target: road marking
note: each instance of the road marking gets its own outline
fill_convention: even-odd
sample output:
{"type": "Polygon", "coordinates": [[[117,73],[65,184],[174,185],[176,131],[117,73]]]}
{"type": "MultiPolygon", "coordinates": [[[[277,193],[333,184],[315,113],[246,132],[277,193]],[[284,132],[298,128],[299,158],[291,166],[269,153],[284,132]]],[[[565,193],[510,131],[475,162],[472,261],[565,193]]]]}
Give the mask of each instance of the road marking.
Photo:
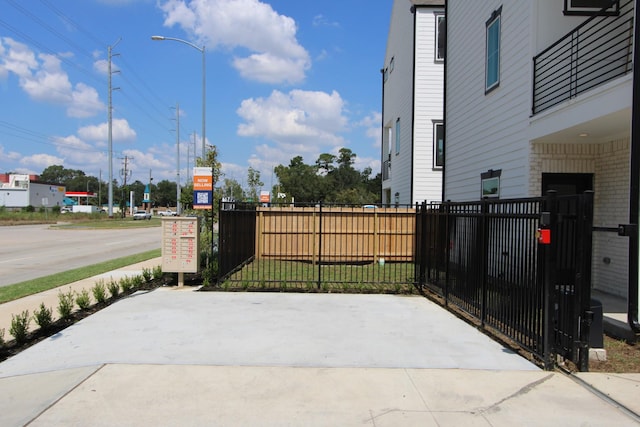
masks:
{"type": "Polygon", "coordinates": [[[17,258],[6,260],[0,260],[0,264],[3,263],[12,263],[18,261],[26,260],[34,258],[35,257],[24,257],[22,258],[17,258]]]}
{"type": "Polygon", "coordinates": [[[119,241],[107,243],[103,244],[106,246],[110,246],[124,244],[132,242],[136,242],[136,240],[133,240],[129,239],[127,240],[119,241]]]}

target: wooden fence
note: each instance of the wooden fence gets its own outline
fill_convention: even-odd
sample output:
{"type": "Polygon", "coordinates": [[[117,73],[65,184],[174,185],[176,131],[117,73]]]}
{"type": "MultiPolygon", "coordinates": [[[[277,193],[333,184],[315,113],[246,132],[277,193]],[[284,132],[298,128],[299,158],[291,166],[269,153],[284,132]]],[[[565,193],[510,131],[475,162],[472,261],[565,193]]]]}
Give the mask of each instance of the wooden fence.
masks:
{"type": "Polygon", "coordinates": [[[411,207],[395,208],[331,207],[318,206],[314,207],[257,207],[255,239],[255,259],[287,260],[320,263],[363,263],[412,262],[414,258],[415,228],[416,209],[411,207]]]}

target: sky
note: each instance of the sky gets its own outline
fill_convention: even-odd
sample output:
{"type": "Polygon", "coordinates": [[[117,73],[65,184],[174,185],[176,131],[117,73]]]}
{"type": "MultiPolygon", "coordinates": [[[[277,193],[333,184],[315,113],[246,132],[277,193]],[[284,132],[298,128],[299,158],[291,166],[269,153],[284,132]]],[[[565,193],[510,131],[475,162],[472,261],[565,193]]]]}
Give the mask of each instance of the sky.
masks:
{"type": "Polygon", "coordinates": [[[41,173],[47,166],[60,165],[108,180],[108,115],[109,95],[108,50],[111,45],[113,178],[122,183],[125,157],[129,181],[176,180],[178,138],[180,154],[180,181],[184,185],[194,164],[194,151],[201,156],[203,57],[206,67],[206,144],[216,145],[224,176],[245,185],[248,167],[259,170],[266,189],[277,182],[272,168],[301,155],[306,164],[314,164],[320,153],[336,153],[344,146],[357,154],[356,168],[372,167],[374,175],[380,170],[381,79],[392,0],[325,0],[319,1],[253,0],[0,0],[0,173],[41,173]],[[153,35],[177,38],[192,44],[169,40],[153,41],[153,35]]]}

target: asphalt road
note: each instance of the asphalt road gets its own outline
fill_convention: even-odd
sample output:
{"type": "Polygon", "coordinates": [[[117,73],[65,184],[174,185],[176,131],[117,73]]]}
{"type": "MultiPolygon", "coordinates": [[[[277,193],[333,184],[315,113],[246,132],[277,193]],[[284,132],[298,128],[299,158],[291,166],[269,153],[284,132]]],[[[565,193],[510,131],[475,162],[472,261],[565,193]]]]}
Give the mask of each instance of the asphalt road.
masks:
{"type": "Polygon", "coordinates": [[[161,227],[100,230],[74,229],[63,229],[51,228],[47,225],[30,225],[26,226],[0,226],[0,287],[15,283],[98,263],[104,261],[159,248],[161,244],[161,227]]]}

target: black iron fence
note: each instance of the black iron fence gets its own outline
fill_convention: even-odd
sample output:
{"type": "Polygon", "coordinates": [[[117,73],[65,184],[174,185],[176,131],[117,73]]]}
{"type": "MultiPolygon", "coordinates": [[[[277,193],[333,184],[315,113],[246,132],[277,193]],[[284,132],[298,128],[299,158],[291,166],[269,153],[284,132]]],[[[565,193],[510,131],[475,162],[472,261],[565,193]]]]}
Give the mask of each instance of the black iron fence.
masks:
{"type": "Polygon", "coordinates": [[[615,0],[611,4],[620,2],[619,13],[616,17],[605,14],[593,16],[562,38],[533,58],[533,72],[534,76],[532,113],[536,114],[576,96],[583,92],[626,74],[632,70],[634,0],[615,0]]]}
{"type": "Polygon", "coordinates": [[[343,291],[358,291],[414,286],[414,252],[415,206],[392,207],[331,205],[293,205],[264,207],[252,204],[239,204],[223,202],[220,211],[219,254],[219,286],[263,288],[336,289],[343,291]]]}
{"type": "Polygon", "coordinates": [[[591,320],[590,283],[593,194],[557,197],[552,192],[546,197],[514,200],[487,200],[461,203],[451,202],[399,207],[308,206],[263,207],[255,205],[222,203],[220,211],[218,286],[236,288],[365,291],[409,289],[413,287],[440,295],[446,305],[452,305],[478,320],[482,327],[497,332],[533,354],[548,368],[554,365],[556,355],[576,363],[581,370],[588,370],[589,325],[591,320]]]}
{"type": "Polygon", "coordinates": [[[547,197],[518,200],[485,200],[477,202],[421,205],[417,213],[416,254],[416,275],[420,285],[443,297],[446,305],[454,305],[479,321],[482,327],[493,329],[532,353],[548,367],[552,366],[555,354],[572,361],[583,370],[588,369],[588,339],[590,316],[591,233],[593,194],[557,197],[552,193],[547,197]]]}

